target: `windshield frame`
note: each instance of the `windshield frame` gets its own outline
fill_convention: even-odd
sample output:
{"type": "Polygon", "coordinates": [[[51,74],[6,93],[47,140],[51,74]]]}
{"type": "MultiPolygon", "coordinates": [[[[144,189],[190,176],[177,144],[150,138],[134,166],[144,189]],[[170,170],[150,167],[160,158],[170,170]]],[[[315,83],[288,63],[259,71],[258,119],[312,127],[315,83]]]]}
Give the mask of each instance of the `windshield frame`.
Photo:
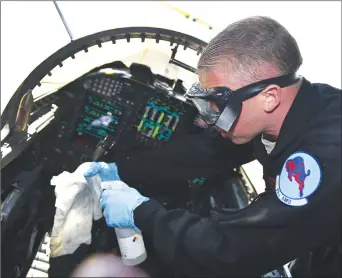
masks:
{"type": "Polygon", "coordinates": [[[129,43],[130,39],[140,38],[143,43],[147,39],[154,39],[157,43],[160,41],[166,41],[170,43],[170,47],[174,45],[177,47],[182,46],[186,49],[190,49],[197,52],[197,56],[201,54],[207,43],[195,37],[174,30],[151,27],[127,27],[123,28],[117,28],[103,31],[86,36],[73,41],[61,48],[51,55],[36,67],[23,81],[7,104],[1,116],[1,131],[7,123],[11,131],[13,129],[17,111],[18,105],[24,94],[40,85],[41,80],[47,75],[49,75],[54,68],[63,64],[63,61],[74,56],[79,52],[83,51],[87,52],[90,47],[98,45],[100,48],[103,43],[109,42],[116,43],[117,40],[125,40],[129,43]]]}

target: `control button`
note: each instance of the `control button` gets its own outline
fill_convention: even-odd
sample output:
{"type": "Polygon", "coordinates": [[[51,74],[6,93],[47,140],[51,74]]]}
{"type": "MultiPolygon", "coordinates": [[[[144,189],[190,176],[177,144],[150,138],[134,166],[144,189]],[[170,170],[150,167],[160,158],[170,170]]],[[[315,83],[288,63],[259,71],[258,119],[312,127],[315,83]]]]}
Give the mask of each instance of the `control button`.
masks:
{"type": "Polygon", "coordinates": [[[86,80],[88,81],[85,81],[83,85],[85,89],[90,89],[92,84],[91,80],[86,80]]]}

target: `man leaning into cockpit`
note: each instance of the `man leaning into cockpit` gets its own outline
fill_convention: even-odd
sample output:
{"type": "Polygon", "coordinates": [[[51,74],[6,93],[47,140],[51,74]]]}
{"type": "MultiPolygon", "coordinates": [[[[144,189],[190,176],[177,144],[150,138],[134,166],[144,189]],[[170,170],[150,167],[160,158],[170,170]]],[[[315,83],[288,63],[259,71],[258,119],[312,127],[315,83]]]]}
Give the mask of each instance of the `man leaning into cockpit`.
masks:
{"type": "Polygon", "coordinates": [[[257,16],[238,21],[228,26],[213,39],[204,50],[198,63],[199,84],[194,84],[187,93],[187,97],[193,101],[205,123],[215,129],[199,135],[191,135],[167,145],[163,149],[134,156],[118,165],[93,162],[86,171],[85,176],[99,175],[106,181],[106,174],[118,174],[116,180],[121,180],[131,186],[146,182],[159,184],[166,181],[172,184],[199,176],[213,175],[256,159],[263,165],[267,191],[261,194],[247,207],[234,213],[220,211],[212,218],[204,218],[181,209],[167,210],[155,200],[141,194],[133,187],[117,190],[103,190],[100,201],[108,227],[139,228],[144,234],[153,238],[153,245],[159,258],[176,276],[260,276],[297,258],[293,266],[293,276],[340,276],[341,246],[341,115],[341,90],[325,84],[314,84],[296,74],[302,63],[301,53],[295,40],[282,25],[270,18],[257,16]]]}

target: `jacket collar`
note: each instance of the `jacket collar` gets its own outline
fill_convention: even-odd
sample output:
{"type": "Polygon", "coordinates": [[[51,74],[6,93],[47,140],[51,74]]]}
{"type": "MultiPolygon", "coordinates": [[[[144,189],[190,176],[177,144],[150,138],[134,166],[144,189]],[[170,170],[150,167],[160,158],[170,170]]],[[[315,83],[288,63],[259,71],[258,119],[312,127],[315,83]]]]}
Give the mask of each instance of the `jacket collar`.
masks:
{"type": "Polygon", "coordinates": [[[318,94],[317,90],[313,87],[311,83],[304,78],[303,78],[301,87],[294,100],[293,104],[288,112],[280,130],[280,131],[275,147],[270,154],[270,156],[277,156],[283,152],[285,148],[289,146],[293,141],[298,140],[299,137],[303,132],[311,119],[314,115],[319,103],[318,98],[318,94]]]}

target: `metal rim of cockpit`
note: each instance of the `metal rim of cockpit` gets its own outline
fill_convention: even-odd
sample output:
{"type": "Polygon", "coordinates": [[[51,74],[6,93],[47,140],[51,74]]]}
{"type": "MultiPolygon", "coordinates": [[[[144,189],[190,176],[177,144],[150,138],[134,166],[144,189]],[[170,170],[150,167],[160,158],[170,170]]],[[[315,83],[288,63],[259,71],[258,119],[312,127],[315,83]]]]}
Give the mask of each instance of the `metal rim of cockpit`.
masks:
{"type": "Polygon", "coordinates": [[[183,46],[184,50],[189,49],[196,51],[198,56],[202,52],[207,43],[195,37],[179,32],[167,29],[151,27],[128,27],[124,28],[119,28],[103,31],[86,36],[72,41],[51,55],[41,63],[28,75],[15,92],[3,112],[1,122],[1,130],[7,123],[10,129],[12,129],[16,118],[17,106],[24,94],[36,87],[41,85],[41,81],[46,75],[52,76],[52,70],[56,67],[63,67],[63,62],[69,58],[75,59],[75,54],[82,51],[87,53],[89,48],[96,45],[101,48],[104,43],[112,42],[114,44],[119,40],[126,40],[128,44],[133,39],[141,39],[142,44],[146,39],[155,40],[157,44],[160,41],[166,41],[170,43],[170,47],[174,45],[177,46],[183,46]]]}

